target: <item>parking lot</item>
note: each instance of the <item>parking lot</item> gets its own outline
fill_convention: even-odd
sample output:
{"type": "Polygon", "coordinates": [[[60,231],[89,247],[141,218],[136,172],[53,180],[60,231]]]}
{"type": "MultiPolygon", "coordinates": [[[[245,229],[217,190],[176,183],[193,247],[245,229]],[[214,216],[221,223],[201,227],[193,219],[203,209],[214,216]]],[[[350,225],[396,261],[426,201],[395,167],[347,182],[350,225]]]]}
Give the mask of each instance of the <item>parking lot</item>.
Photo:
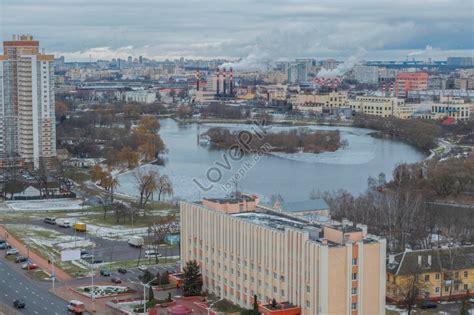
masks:
{"type": "MultiPolygon", "coordinates": [[[[73,228],[64,228],[56,225],[44,223],[42,219],[40,219],[30,221],[31,224],[39,225],[44,228],[56,231],[67,235],[79,237],[91,240],[96,246],[94,249],[94,256],[98,259],[105,261],[103,262],[118,261],[123,261],[137,259],[149,259],[145,257],[145,250],[130,246],[126,241],[112,240],[100,237],[93,236],[87,233],[75,232],[73,228]]],[[[176,246],[173,247],[167,246],[157,251],[164,257],[175,256],[179,256],[179,248],[176,246]]],[[[89,248],[88,252],[93,253],[89,248]]]]}

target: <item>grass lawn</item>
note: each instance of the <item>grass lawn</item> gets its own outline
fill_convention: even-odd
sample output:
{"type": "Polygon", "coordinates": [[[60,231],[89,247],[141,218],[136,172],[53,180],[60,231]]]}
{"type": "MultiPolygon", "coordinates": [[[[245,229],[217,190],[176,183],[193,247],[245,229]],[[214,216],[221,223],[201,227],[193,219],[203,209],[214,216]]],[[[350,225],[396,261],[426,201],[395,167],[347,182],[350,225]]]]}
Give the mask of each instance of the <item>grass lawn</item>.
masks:
{"type": "Polygon", "coordinates": [[[239,312],[246,311],[246,309],[240,307],[227,300],[222,300],[218,302],[214,304],[214,305],[212,308],[213,311],[222,312],[239,312]]]}
{"type": "Polygon", "coordinates": [[[51,282],[50,275],[46,273],[42,270],[31,270],[26,272],[26,275],[31,278],[38,281],[44,281],[51,282]]]}
{"type": "MultiPolygon", "coordinates": [[[[126,268],[124,269],[137,267],[137,265],[138,259],[133,259],[135,260],[117,261],[109,263],[108,264],[103,266],[104,269],[109,269],[126,268]]],[[[156,259],[140,259],[138,265],[149,265],[151,266],[156,265],[155,260],[156,259]]],[[[159,258],[158,265],[161,264],[168,264],[175,263],[180,259],[169,259],[159,258]]]]}

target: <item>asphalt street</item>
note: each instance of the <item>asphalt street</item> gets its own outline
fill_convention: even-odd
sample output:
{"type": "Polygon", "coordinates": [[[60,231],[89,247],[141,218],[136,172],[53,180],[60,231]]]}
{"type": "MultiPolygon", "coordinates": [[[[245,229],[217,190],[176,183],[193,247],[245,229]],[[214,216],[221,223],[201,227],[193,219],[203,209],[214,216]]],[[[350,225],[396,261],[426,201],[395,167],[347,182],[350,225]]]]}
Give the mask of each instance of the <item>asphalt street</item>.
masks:
{"type": "Polygon", "coordinates": [[[17,269],[4,260],[4,258],[0,258],[0,302],[8,306],[13,307],[13,301],[16,299],[21,299],[26,303],[26,308],[18,311],[22,314],[32,314],[30,315],[45,314],[51,315],[60,314],[71,314],[66,310],[67,302],[60,299],[49,292],[48,289],[49,283],[43,287],[32,279],[28,278],[21,269],[17,269]]]}

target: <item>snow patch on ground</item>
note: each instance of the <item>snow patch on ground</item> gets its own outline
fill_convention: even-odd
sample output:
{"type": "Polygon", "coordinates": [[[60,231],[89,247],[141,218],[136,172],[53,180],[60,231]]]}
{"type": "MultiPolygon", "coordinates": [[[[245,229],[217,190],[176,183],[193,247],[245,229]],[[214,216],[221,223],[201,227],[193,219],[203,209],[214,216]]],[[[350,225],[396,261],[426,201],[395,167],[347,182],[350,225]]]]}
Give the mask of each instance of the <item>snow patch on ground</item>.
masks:
{"type": "Polygon", "coordinates": [[[16,201],[7,201],[6,203],[7,207],[11,210],[22,211],[31,211],[64,210],[80,210],[83,208],[82,204],[82,200],[76,199],[48,199],[46,200],[38,200],[16,201]]]}

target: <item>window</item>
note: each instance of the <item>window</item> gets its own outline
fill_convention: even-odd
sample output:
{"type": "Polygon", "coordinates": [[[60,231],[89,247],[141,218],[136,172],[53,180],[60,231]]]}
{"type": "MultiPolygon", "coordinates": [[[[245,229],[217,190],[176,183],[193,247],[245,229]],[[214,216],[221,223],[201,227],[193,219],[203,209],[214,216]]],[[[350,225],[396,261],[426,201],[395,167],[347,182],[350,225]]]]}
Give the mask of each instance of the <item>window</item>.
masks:
{"type": "Polygon", "coordinates": [[[357,294],[357,290],[358,292],[357,287],[355,287],[351,289],[351,293],[354,295],[357,294]]]}
{"type": "Polygon", "coordinates": [[[467,291],[468,289],[468,284],[464,284],[464,290],[467,291]]]}
{"type": "Polygon", "coordinates": [[[310,308],[310,301],[308,300],[306,300],[306,308],[310,308]]]}
{"type": "Polygon", "coordinates": [[[357,265],[358,261],[357,258],[353,258],[352,261],[352,265],[357,265]]]}
{"type": "Polygon", "coordinates": [[[306,292],[309,293],[310,293],[311,289],[310,286],[306,286],[306,292]]]}
{"type": "Polygon", "coordinates": [[[464,277],[467,278],[468,276],[468,271],[464,271],[464,277]]]}
{"type": "Polygon", "coordinates": [[[430,280],[430,276],[429,275],[425,275],[424,281],[427,282],[430,280]]]}
{"type": "Polygon", "coordinates": [[[454,278],[459,278],[459,273],[460,272],[456,271],[454,276],[456,277],[454,278]]]}
{"type": "Polygon", "coordinates": [[[354,310],[358,309],[357,308],[357,303],[352,303],[351,305],[351,309],[354,310]]]}
{"type": "Polygon", "coordinates": [[[459,291],[459,285],[455,285],[454,287],[454,291],[459,291]]]}
{"type": "Polygon", "coordinates": [[[277,291],[277,287],[273,286],[273,292],[276,293],[277,291]]]}
{"type": "Polygon", "coordinates": [[[440,279],[440,275],[438,272],[435,276],[435,279],[438,280],[440,279]]]}
{"type": "Polygon", "coordinates": [[[438,293],[439,293],[440,289],[439,287],[436,287],[435,292],[438,293]]]}
{"type": "Polygon", "coordinates": [[[285,294],[284,290],[281,290],[281,296],[285,296],[285,294]]]}
{"type": "Polygon", "coordinates": [[[449,292],[449,288],[447,285],[444,290],[445,292],[449,292]]]}
{"type": "Polygon", "coordinates": [[[352,273],[352,280],[357,280],[357,273],[352,273]]]}

